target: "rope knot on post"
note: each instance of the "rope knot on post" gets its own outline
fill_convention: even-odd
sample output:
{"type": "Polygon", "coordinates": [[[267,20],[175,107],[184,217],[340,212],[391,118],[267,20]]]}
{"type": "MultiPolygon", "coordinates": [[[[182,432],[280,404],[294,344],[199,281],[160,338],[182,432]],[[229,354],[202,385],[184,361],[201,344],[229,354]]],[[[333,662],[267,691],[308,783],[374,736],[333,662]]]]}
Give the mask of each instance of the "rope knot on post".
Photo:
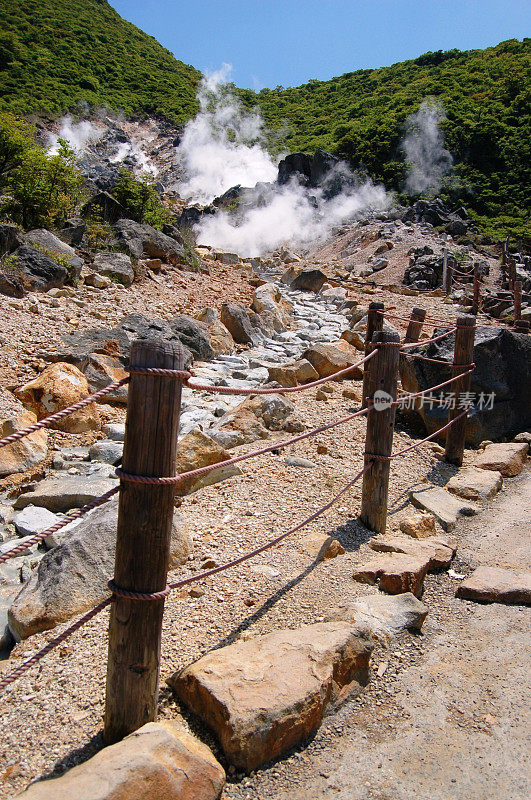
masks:
{"type": "Polygon", "coordinates": [[[159,600],[165,599],[171,592],[171,588],[167,585],[163,590],[156,592],[148,593],[140,592],[136,592],[124,589],[118,586],[112,578],[107,584],[114,597],[122,597],[133,600],[140,600],[144,601],[159,600]]]}

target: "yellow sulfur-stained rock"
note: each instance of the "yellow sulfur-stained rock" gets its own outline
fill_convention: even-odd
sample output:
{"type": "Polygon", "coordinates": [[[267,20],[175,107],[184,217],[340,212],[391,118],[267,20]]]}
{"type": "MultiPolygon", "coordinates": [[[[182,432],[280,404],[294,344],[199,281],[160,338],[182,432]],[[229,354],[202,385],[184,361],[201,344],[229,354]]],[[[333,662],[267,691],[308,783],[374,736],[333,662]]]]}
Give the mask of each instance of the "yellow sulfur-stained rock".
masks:
{"type": "MultiPolygon", "coordinates": [[[[24,406],[35,414],[39,420],[78,402],[88,396],[91,392],[87,378],[78,368],[71,364],[60,362],[47,366],[36,379],[15,390],[16,397],[22,402],[24,406]]],[[[51,425],[55,429],[71,433],[78,433],[100,429],[100,419],[96,405],[93,403],[51,425]]]]}

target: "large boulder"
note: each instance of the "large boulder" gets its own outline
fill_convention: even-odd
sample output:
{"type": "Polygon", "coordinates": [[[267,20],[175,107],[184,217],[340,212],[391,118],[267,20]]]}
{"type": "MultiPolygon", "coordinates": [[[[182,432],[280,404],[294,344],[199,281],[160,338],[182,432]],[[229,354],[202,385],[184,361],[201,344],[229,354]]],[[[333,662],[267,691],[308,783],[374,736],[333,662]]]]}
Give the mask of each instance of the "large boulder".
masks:
{"type": "MultiPolygon", "coordinates": [[[[46,430],[42,429],[34,433],[0,449],[0,477],[16,473],[27,471],[44,460],[47,453],[47,441],[48,435],[46,430]]],[[[24,411],[0,421],[0,439],[12,434],[33,424],[37,421],[36,415],[30,411],[24,411]]]]}
{"type": "Polygon", "coordinates": [[[128,214],[125,208],[107,191],[102,191],[97,193],[85,203],[81,211],[82,217],[87,217],[96,216],[106,222],[113,224],[122,218],[126,218],[128,214]]]}
{"type": "Polygon", "coordinates": [[[229,448],[269,437],[271,431],[285,430],[292,432],[304,430],[304,425],[295,414],[295,407],[290,401],[278,394],[250,396],[233,409],[227,412],[209,432],[212,438],[224,447],[229,448]]]}
{"type": "Polygon", "coordinates": [[[24,244],[24,237],[22,232],[18,226],[6,223],[0,223],[0,255],[4,255],[13,251],[24,244]]]}
{"type": "MultiPolygon", "coordinates": [[[[78,368],[70,364],[58,362],[50,365],[34,380],[15,390],[16,397],[31,411],[36,415],[39,420],[76,403],[90,395],[90,389],[87,379],[78,368]]],[[[99,413],[95,404],[91,404],[50,425],[55,429],[71,433],[81,433],[87,431],[99,429],[100,425],[99,413]]]]}
{"type": "MultiPolygon", "coordinates": [[[[113,577],[115,555],[118,502],[117,498],[106,505],[93,511],[79,522],[74,524],[61,543],[45,554],[36,569],[15,598],[8,617],[10,629],[17,640],[24,639],[38,632],[50,629],[101,602],[109,593],[107,582],[113,577]]],[[[170,565],[174,567],[185,562],[190,554],[192,545],[179,514],[175,513],[173,522],[170,565]]]]}
{"type": "MultiPolygon", "coordinates": [[[[476,402],[470,411],[467,422],[466,439],[470,445],[477,446],[481,441],[498,439],[519,431],[531,424],[531,405],[528,400],[531,395],[531,337],[500,328],[479,326],[476,331],[473,359],[476,367],[472,375],[471,389],[476,402]],[[477,403],[483,396],[482,409],[477,403]],[[491,409],[489,399],[494,394],[491,409]]],[[[415,348],[410,356],[401,354],[400,361],[400,375],[404,392],[415,393],[448,380],[451,376],[455,335],[450,334],[442,340],[415,348]],[[436,364],[413,358],[414,353],[445,361],[448,365],[436,364]]],[[[405,409],[401,412],[421,420],[429,434],[433,433],[448,421],[448,410],[437,403],[425,403],[416,411],[405,409]]],[[[452,392],[451,384],[443,390],[445,395],[452,392]]]]}
{"type": "Polygon", "coordinates": [[[102,750],[87,761],[74,767],[60,777],[34,782],[20,795],[21,800],[56,800],[63,797],[72,800],[151,800],[218,800],[225,782],[225,772],[208,747],[182,728],[175,720],[165,720],[148,723],[119,742],[102,750]]]}
{"type": "Polygon", "coordinates": [[[277,286],[271,283],[267,283],[255,289],[253,299],[252,308],[258,314],[262,314],[266,313],[271,321],[273,327],[276,332],[282,332],[286,330],[289,325],[293,306],[283,298],[281,293],[277,286]]]}
{"type": "MultiPolygon", "coordinates": [[[[359,355],[351,347],[351,352],[348,353],[336,346],[324,344],[315,344],[302,353],[302,358],[310,362],[320,377],[329,377],[342,370],[357,363],[360,359],[359,355]]],[[[349,380],[356,380],[363,378],[363,371],[359,366],[343,377],[349,380]]],[[[339,340],[342,342],[349,347],[348,343],[344,340],[339,340]]]]}
{"type": "Polygon", "coordinates": [[[24,238],[26,243],[40,250],[53,258],[58,257],[60,261],[65,262],[71,267],[71,276],[79,277],[83,265],[83,261],[72,247],[61,240],[51,232],[45,229],[35,229],[25,234],[24,238]]]}
{"type": "Polygon", "coordinates": [[[195,318],[206,326],[209,334],[209,341],[214,357],[223,354],[229,354],[233,352],[235,347],[234,341],[228,329],[220,320],[217,310],[211,307],[207,307],[196,314],[195,318]]]}
{"type": "Polygon", "coordinates": [[[250,318],[249,313],[243,304],[239,303],[228,302],[223,304],[221,310],[221,321],[229,331],[235,342],[255,346],[261,342],[262,338],[261,332],[254,327],[250,318]]]}
{"type": "Polygon", "coordinates": [[[343,622],[330,622],[303,626],[295,630],[281,630],[213,651],[179,673],[174,674],[168,682],[176,693],[216,734],[228,761],[237,768],[249,772],[266,762],[281,755],[305,739],[318,728],[326,710],[360,689],[368,682],[368,668],[372,645],[368,635],[343,622]]]}
{"type": "Polygon", "coordinates": [[[127,254],[114,252],[99,252],[94,256],[93,265],[93,269],[99,274],[109,278],[113,281],[128,287],[133,283],[135,277],[133,268],[130,257],[127,254]]]}
{"type": "Polygon", "coordinates": [[[326,274],[321,270],[317,268],[311,267],[300,269],[295,267],[288,270],[282,277],[282,281],[288,283],[292,290],[309,291],[317,294],[327,280],[326,274]]]}
{"type": "MultiPolygon", "coordinates": [[[[213,439],[199,430],[195,429],[183,437],[179,442],[177,457],[177,470],[179,474],[226,461],[231,457],[229,453],[213,439]]],[[[201,476],[188,478],[176,485],[176,494],[182,496],[193,492],[205,486],[213,484],[221,480],[240,474],[240,470],[235,464],[215,469],[201,476]]]]}
{"type": "Polygon", "coordinates": [[[139,223],[126,219],[121,219],[114,225],[119,245],[134,259],[139,259],[143,257],[152,258],[159,258],[176,266],[190,266],[189,261],[186,257],[184,248],[179,242],[149,225],[139,223]]]}
{"type": "Polygon", "coordinates": [[[8,264],[4,264],[0,275],[0,291],[10,296],[21,297],[25,291],[39,291],[44,292],[54,288],[61,288],[69,279],[69,271],[65,265],[37,249],[28,245],[23,245],[13,252],[9,259],[8,264]]]}
{"type": "Polygon", "coordinates": [[[211,360],[214,356],[214,351],[211,345],[210,337],[208,329],[206,325],[191,317],[185,314],[180,314],[168,320],[167,324],[181,342],[193,355],[195,359],[206,361],[211,360]]]}
{"type": "Polygon", "coordinates": [[[33,505],[45,508],[53,512],[65,512],[75,508],[79,508],[97,499],[108,491],[117,486],[117,480],[108,473],[96,472],[90,475],[80,474],[69,474],[62,471],[48,475],[44,480],[38,482],[32,489],[19,495],[15,502],[15,508],[22,509],[29,505],[33,505]]]}
{"type": "MultiPolygon", "coordinates": [[[[146,317],[140,314],[135,313],[124,316],[114,328],[96,327],[63,336],[63,343],[57,346],[49,357],[55,360],[60,360],[75,364],[84,370],[92,353],[98,353],[119,359],[124,365],[128,362],[130,347],[132,342],[137,339],[163,339],[169,341],[181,341],[176,331],[172,329],[168,323],[162,319],[146,317]]],[[[192,360],[192,353],[188,354],[188,365],[192,360]]]]}
{"type": "MultiPolygon", "coordinates": [[[[86,363],[82,369],[88,381],[90,387],[90,391],[94,393],[114,382],[119,381],[127,377],[127,373],[123,368],[122,363],[117,359],[105,354],[94,352],[89,355],[86,363]]],[[[128,390],[127,384],[117,388],[105,396],[105,402],[112,404],[127,404],[128,390]]]]}

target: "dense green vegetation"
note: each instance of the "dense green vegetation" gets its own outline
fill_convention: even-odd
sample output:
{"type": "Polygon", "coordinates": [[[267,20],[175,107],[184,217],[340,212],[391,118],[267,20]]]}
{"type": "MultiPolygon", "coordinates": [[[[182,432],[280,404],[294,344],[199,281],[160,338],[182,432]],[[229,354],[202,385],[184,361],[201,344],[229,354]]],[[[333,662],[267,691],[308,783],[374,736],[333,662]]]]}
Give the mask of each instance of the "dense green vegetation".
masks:
{"type": "Polygon", "coordinates": [[[56,116],[67,110],[74,110],[79,103],[120,109],[129,114],[163,115],[176,122],[183,122],[196,112],[195,94],[200,72],[178,61],[154,39],[120,17],[105,0],[2,0],[0,6],[0,110],[8,110],[20,114],[45,114],[56,116]]]}
{"type": "Polygon", "coordinates": [[[36,144],[32,129],[22,121],[9,113],[0,114],[0,200],[0,218],[14,222],[25,228],[45,226],[50,227],[60,227],[64,221],[74,210],[82,198],[83,177],[76,167],[74,154],[62,140],[57,155],[48,155],[44,149],[36,144]]]}
{"type": "Polygon", "coordinates": [[[346,158],[353,166],[364,166],[371,175],[399,191],[404,186],[405,162],[399,147],[408,115],[416,111],[424,98],[435,97],[441,102],[448,117],[443,123],[446,145],[456,160],[456,179],[446,188],[447,200],[462,203],[477,216],[481,228],[499,237],[509,230],[518,237],[529,236],[528,221],[531,179],[531,38],[522,41],[510,40],[491,48],[463,52],[456,50],[423,54],[416,59],[373,70],[360,70],[326,81],[311,81],[297,88],[264,89],[258,95],[245,91],[240,92],[247,105],[258,102],[268,125],[279,129],[287,122],[289,129],[286,141],[288,149],[313,152],[318,146],[346,158]]]}
{"type": "Polygon", "coordinates": [[[148,178],[136,178],[130,170],[125,169],[121,171],[113,191],[115,197],[134,219],[151,225],[156,228],[160,229],[171,220],[171,213],[163,204],[152,181],[148,178]]]}
{"type": "MultiPolygon", "coordinates": [[[[476,216],[481,230],[501,239],[508,231],[518,238],[529,237],[528,219],[531,153],[530,136],[530,39],[510,40],[483,50],[426,53],[415,59],[379,69],[358,70],[327,81],[312,80],[300,87],[237,91],[247,107],[259,105],[269,127],[288,133],[275,140],[287,149],[313,152],[318,146],[340,155],[398,192],[403,190],[406,165],[400,147],[405,121],[427,96],[439,99],[448,114],[443,124],[447,146],[457,163],[453,179],[442,192],[451,203],[462,203],[476,216]]],[[[103,106],[133,114],[161,116],[181,124],[196,112],[195,94],[200,72],[178,61],[154,39],[123,19],[103,0],[1,0],[0,21],[0,109],[23,115],[56,115],[88,105],[92,108],[103,106]]]]}

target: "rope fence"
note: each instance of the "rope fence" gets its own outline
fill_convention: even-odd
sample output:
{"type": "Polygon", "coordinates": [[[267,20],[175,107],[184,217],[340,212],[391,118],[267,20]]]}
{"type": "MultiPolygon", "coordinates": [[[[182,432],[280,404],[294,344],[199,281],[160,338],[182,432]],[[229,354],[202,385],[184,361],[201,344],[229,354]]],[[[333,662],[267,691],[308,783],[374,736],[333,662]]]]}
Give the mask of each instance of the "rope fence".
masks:
{"type": "Polygon", "coordinates": [[[472,317],[462,317],[445,332],[422,342],[417,341],[425,318],[411,317],[406,340],[382,330],[384,317],[406,320],[398,315],[390,315],[376,302],[369,309],[364,357],[354,364],[325,377],[294,387],[239,388],[204,384],[194,381],[192,373],[182,367],[186,357],[181,345],[143,342],[132,343],[129,377],[114,382],[85,399],[1,440],[0,447],[10,444],[60,420],[129,382],[126,434],[122,466],[115,471],[121,484],[0,556],[0,564],[34,546],[62,528],[119,495],[115,577],[108,583],[111,594],[0,681],[0,693],[106,607],[110,607],[108,678],[104,741],[115,741],[154,717],[157,697],[153,695],[154,663],[159,670],[162,612],[154,612],[158,602],[161,608],[170,592],[238,566],[276,546],[324,514],[359,481],[363,479],[360,521],[376,533],[385,533],[390,463],[429,441],[447,432],[446,458],[455,464],[462,456],[467,410],[452,412],[447,423],[427,437],[393,454],[392,445],[396,407],[456,382],[464,392],[470,385],[475,324],[472,317]],[[163,553],[170,534],[176,485],[226,467],[276,451],[348,423],[358,417],[367,417],[363,468],[329,501],[284,532],[249,552],[223,564],[167,584],[167,564],[163,556],[157,569],[154,547],[163,553]],[[364,365],[362,407],[347,415],[284,440],[222,461],[176,474],[176,448],[167,444],[177,442],[182,386],[198,391],[244,395],[281,394],[302,391],[348,376],[364,365]],[[401,354],[452,367],[453,377],[429,388],[397,397],[398,366],[401,354]],[[454,364],[406,351],[410,348],[427,345],[455,334],[454,364]],[[150,664],[139,675],[133,691],[126,679],[128,670],[138,671],[140,664],[150,664]],[[378,407],[375,393],[381,389],[391,400],[385,408],[378,407]],[[143,564],[144,576],[130,570],[132,551],[135,563],[143,564]],[[146,474],[155,462],[158,474],[146,474]],[[157,392],[150,386],[157,380],[157,392]]]}

